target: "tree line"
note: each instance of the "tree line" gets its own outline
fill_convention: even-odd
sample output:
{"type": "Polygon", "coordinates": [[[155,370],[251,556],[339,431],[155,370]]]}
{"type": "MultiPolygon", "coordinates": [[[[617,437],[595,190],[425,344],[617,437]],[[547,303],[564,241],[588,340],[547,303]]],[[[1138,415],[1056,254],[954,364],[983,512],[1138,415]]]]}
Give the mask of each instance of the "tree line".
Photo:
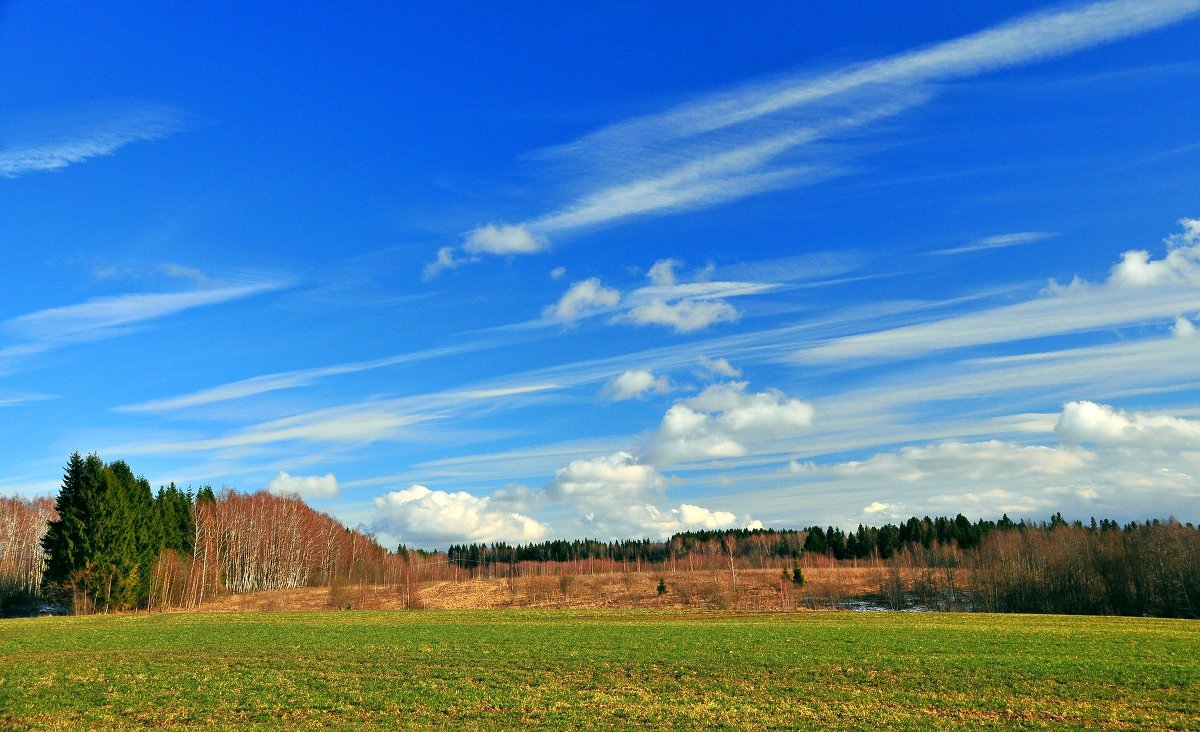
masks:
{"type": "Polygon", "coordinates": [[[450,545],[446,553],[450,561],[464,568],[534,561],[572,561],[599,559],[654,564],[694,553],[754,560],[763,557],[797,559],[805,552],[838,560],[869,559],[888,559],[912,546],[953,545],[965,550],[975,548],[990,532],[1051,527],[1066,523],[1060,513],[1041,523],[1013,522],[1006,514],[998,521],[979,519],[973,523],[961,513],[954,517],[913,517],[899,524],[888,523],[878,527],[861,525],[851,533],[837,527],[810,526],[803,529],[775,529],[769,528],[681,531],[662,541],[643,539],[604,541],[596,539],[559,540],[513,545],[503,542],[450,545]]]}
{"type": "Polygon", "coordinates": [[[195,607],[218,595],[312,586],[371,583],[412,585],[411,574],[429,560],[421,553],[401,555],[383,549],[370,534],[347,528],[335,519],[312,509],[298,497],[202,488],[182,490],[171,483],[153,492],[147,479],[136,475],[124,461],[104,462],[98,456],[71,455],[57,499],[0,498],[0,614],[25,611],[40,602],[52,602],[78,613],[195,607]]]}
{"type": "Polygon", "coordinates": [[[348,528],[293,496],[161,486],[156,492],[123,461],[106,463],[97,456],[70,456],[57,499],[0,498],[0,616],[50,601],[78,612],[199,607],[205,600],[227,594],[311,587],[381,586],[405,593],[410,605],[417,606],[421,582],[488,576],[654,571],[772,569],[786,574],[800,567],[870,566],[886,570],[879,594],[895,607],[914,597],[940,606],[1007,612],[1087,613],[1200,617],[1200,530],[1175,521],[1069,523],[1058,512],[1044,522],[928,517],[846,531],[833,526],[798,529],[739,529],[680,532],[665,540],[559,540],[515,545],[502,542],[451,545],[445,553],[399,547],[395,552],[382,548],[372,535],[348,528]]]}

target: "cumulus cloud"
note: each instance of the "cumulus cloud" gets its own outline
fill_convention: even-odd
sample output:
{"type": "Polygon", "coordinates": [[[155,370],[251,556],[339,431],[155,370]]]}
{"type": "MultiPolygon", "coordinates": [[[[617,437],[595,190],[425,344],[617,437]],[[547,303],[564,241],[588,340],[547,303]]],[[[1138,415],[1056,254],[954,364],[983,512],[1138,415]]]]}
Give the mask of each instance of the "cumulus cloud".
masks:
{"type": "Polygon", "coordinates": [[[1200,220],[1185,218],[1179,221],[1183,231],[1170,236],[1165,240],[1169,250],[1163,259],[1151,260],[1149,251],[1142,250],[1132,250],[1123,253],[1121,261],[1113,267],[1110,280],[1115,285],[1125,287],[1144,287],[1200,283],[1200,220]]]}
{"type": "Polygon", "coordinates": [[[774,283],[707,280],[715,269],[711,264],[703,270],[694,274],[691,282],[680,282],[675,270],[683,263],[674,259],[660,259],[646,272],[651,284],[631,291],[625,299],[625,312],[613,321],[639,325],[659,325],[671,328],[680,333],[694,332],[722,322],[737,321],[742,313],[727,302],[727,298],[762,294],[776,289],[780,286],[774,283]]]}
{"type": "Polygon", "coordinates": [[[552,500],[571,503],[583,503],[589,505],[618,505],[650,500],[661,495],[666,485],[666,480],[653,465],[641,463],[630,452],[620,451],[607,456],[575,460],[556,472],[555,478],[546,488],[546,493],[552,500]]]}
{"type": "Polygon", "coordinates": [[[474,258],[464,257],[459,257],[455,248],[448,246],[439,248],[435,261],[426,264],[423,271],[423,279],[430,280],[436,277],[441,271],[449,269],[454,269],[462,264],[474,261],[474,258]]]}
{"type": "Polygon", "coordinates": [[[615,308],[620,300],[620,292],[604,285],[598,278],[593,277],[573,284],[556,303],[543,308],[543,316],[550,319],[566,322],[615,308]]]}
{"type": "Polygon", "coordinates": [[[681,300],[673,303],[657,298],[631,308],[626,317],[628,321],[638,325],[661,325],[673,328],[678,333],[687,333],[701,330],[718,323],[737,321],[741,313],[728,303],[723,301],[681,300]]]}
{"type": "Polygon", "coordinates": [[[1175,323],[1172,329],[1173,335],[1180,338],[1188,338],[1193,336],[1197,333],[1197,328],[1191,320],[1183,316],[1177,316],[1175,323]]]}
{"type": "Polygon", "coordinates": [[[526,254],[542,251],[549,247],[546,238],[537,235],[525,225],[489,224],[477,228],[467,233],[464,238],[463,249],[471,254],[482,254],[503,255],[526,254]]]}
{"type": "Polygon", "coordinates": [[[549,242],[545,237],[535,234],[528,226],[497,223],[477,227],[464,235],[461,251],[454,246],[444,246],[440,248],[434,261],[426,264],[423,271],[423,278],[428,281],[438,276],[442,271],[456,268],[464,264],[477,262],[485,255],[507,255],[528,254],[543,251],[549,248],[549,242]]]}
{"type": "Polygon", "coordinates": [[[720,510],[712,510],[692,504],[681,504],[678,508],[662,509],[652,504],[643,503],[624,506],[618,510],[589,514],[582,523],[601,534],[608,534],[613,536],[650,535],[656,538],[665,538],[675,533],[692,530],[723,529],[743,525],[750,527],[756,524],[761,528],[761,523],[740,518],[732,512],[720,510]]]}
{"type": "Polygon", "coordinates": [[[1136,444],[1154,447],[1186,446],[1200,449],[1200,422],[1164,415],[1152,415],[1135,412],[1130,413],[1088,401],[1075,401],[1065,404],[1055,429],[1063,441],[1073,444],[1122,445],[1136,444]]]}
{"type": "Polygon", "coordinates": [[[714,374],[731,378],[737,378],[742,376],[742,372],[730,364],[726,358],[721,357],[714,359],[710,359],[701,355],[698,360],[699,365],[705,370],[714,374]]]}
{"type": "Polygon", "coordinates": [[[557,280],[562,278],[567,274],[567,269],[563,266],[557,266],[550,271],[550,275],[551,279],[557,280]]]}
{"type": "Polygon", "coordinates": [[[463,492],[450,492],[430,489],[424,485],[415,484],[405,489],[388,493],[374,499],[376,511],[374,527],[410,542],[427,543],[464,541],[487,542],[499,541],[516,542],[542,541],[550,532],[547,526],[521,513],[497,510],[486,497],[482,498],[463,492]]]}
{"type": "Polygon", "coordinates": [[[1027,445],[997,440],[974,442],[949,441],[876,453],[864,459],[821,465],[793,460],[781,474],[811,495],[841,496],[843,501],[869,501],[862,513],[894,517],[903,510],[916,513],[961,512],[970,515],[998,517],[1002,512],[1014,517],[1032,518],[1054,511],[1083,516],[1145,517],[1200,510],[1200,422],[1173,416],[1120,411],[1109,406],[1080,400],[1065,404],[1056,427],[1061,445],[1027,445]],[[881,487],[890,491],[879,498],[881,487]]]}
{"type": "Polygon", "coordinates": [[[331,473],[321,476],[293,476],[281,470],[277,476],[268,483],[267,488],[268,492],[275,495],[296,495],[307,499],[336,497],[339,493],[339,487],[335,476],[331,473]]]}
{"type": "Polygon", "coordinates": [[[625,371],[606,386],[604,392],[607,397],[613,401],[620,401],[642,397],[648,393],[666,393],[672,390],[672,385],[666,376],[655,376],[650,370],[635,370],[625,371]]]}
{"type": "Polygon", "coordinates": [[[652,448],[658,458],[668,463],[692,460],[737,457],[748,453],[748,445],[796,434],[812,426],[815,412],[810,403],[791,398],[776,390],[753,393],[746,393],[747,382],[730,382],[711,385],[694,397],[678,401],[667,411],[653,439],[652,448]]]}
{"type": "Polygon", "coordinates": [[[657,286],[670,287],[676,285],[675,269],[682,263],[674,259],[668,258],[656,261],[649,269],[647,275],[653,284],[657,286]]]}

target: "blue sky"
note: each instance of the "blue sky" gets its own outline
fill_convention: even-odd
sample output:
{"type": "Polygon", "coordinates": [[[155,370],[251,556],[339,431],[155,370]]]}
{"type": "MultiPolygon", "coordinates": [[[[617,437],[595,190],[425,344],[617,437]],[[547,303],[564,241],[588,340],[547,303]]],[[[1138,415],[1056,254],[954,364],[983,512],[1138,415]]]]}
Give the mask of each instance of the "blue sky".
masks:
{"type": "Polygon", "coordinates": [[[664,535],[692,528],[880,523],[918,514],[1200,519],[1200,204],[1199,1],[1142,0],[1069,4],[1009,3],[603,3],[441,4],[385,8],[288,5],[9,2],[0,7],[0,230],[6,255],[0,316],[0,494],[53,495],[71,451],[124,459],[153,482],[299,493],[315,506],[392,544],[664,535]]]}

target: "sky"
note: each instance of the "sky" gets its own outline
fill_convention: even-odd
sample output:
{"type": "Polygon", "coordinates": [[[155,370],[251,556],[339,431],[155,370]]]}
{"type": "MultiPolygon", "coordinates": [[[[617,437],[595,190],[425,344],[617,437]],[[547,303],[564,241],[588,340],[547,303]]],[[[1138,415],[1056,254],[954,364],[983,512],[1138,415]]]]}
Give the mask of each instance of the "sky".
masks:
{"type": "Polygon", "coordinates": [[[1122,0],[1086,3],[837,2],[371,3],[72,3],[8,0],[0,15],[0,495],[54,495],[71,452],[124,460],[153,483],[289,493],[390,545],[660,537],[695,528],[880,524],[919,515],[1200,520],[1200,43],[1200,0],[1122,0]]]}

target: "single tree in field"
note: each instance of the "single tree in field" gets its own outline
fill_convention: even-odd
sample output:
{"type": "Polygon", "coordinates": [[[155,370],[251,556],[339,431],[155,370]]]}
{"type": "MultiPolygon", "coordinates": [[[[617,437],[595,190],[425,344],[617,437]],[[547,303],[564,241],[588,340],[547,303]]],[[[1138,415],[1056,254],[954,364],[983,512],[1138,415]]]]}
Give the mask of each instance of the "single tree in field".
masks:
{"type": "Polygon", "coordinates": [[[805,578],[802,570],[798,564],[794,564],[792,569],[791,578],[792,583],[798,587],[803,587],[805,582],[805,578]]]}
{"type": "Polygon", "coordinates": [[[660,597],[667,593],[667,587],[663,578],[660,578],[657,585],[657,593],[660,597]]]}

